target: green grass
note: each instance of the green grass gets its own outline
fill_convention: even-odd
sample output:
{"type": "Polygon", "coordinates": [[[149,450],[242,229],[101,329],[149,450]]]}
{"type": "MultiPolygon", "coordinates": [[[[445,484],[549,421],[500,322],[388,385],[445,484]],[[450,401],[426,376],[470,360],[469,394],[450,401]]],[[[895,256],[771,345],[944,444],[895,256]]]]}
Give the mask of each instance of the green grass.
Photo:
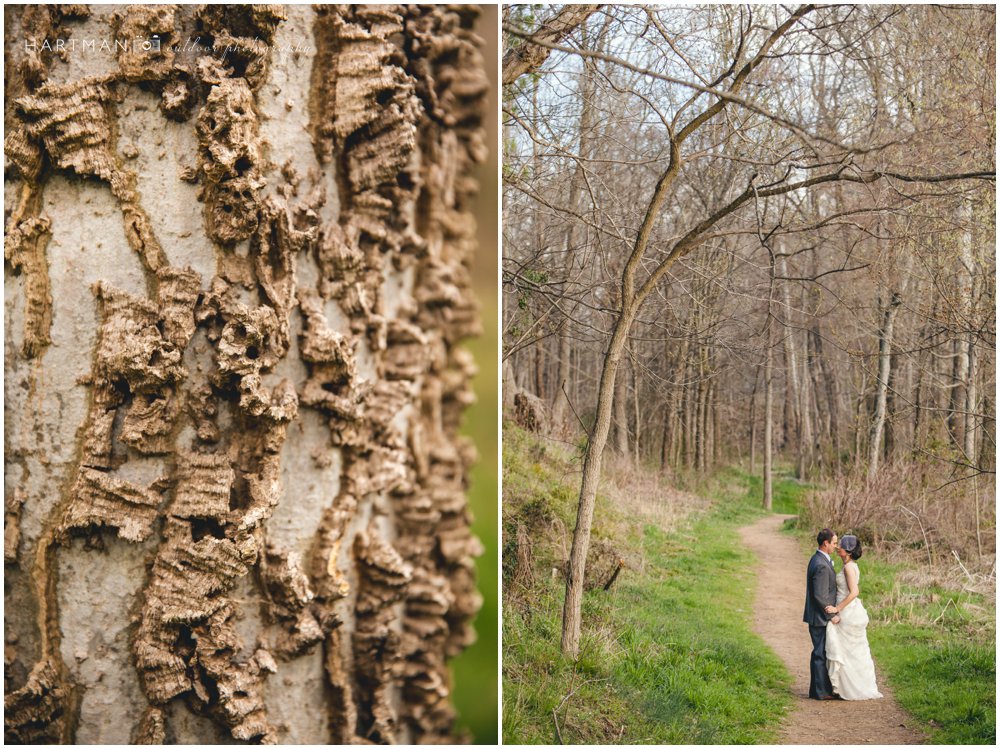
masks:
{"type": "MultiPolygon", "coordinates": [[[[861,572],[861,597],[871,618],[867,632],[880,683],[886,681],[902,708],[915,718],[929,743],[951,744],[996,745],[996,695],[995,644],[996,622],[994,604],[980,595],[928,583],[908,582],[920,580],[916,564],[891,564],[880,558],[876,551],[867,550],[859,561],[861,572]]],[[[802,543],[804,558],[815,549],[814,529],[792,529],[802,543]]]]}
{"type": "MultiPolygon", "coordinates": [[[[582,648],[576,664],[562,656],[559,649],[563,582],[540,573],[529,594],[505,605],[503,628],[504,656],[503,738],[506,743],[602,743],[773,743],[781,716],[790,703],[790,677],[775,654],[751,631],[753,556],[740,545],[737,529],[760,516],[759,493],[747,475],[729,469],[703,488],[714,501],[713,508],[688,527],[670,534],[636,518],[621,517],[599,496],[594,535],[611,534],[643,560],[639,569],[626,569],[611,592],[597,590],[584,594],[582,648]],[[553,709],[560,725],[557,736],[553,709]]],[[[557,517],[569,530],[576,497],[574,464],[550,447],[543,447],[513,428],[504,435],[504,473],[505,577],[513,574],[506,560],[514,524],[530,522],[539,533],[557,517]]],[[[533,550],[539,572],[551,566],[554,552],[537,542],[533,550]]],[[[778,483],[792,502],[798,490],[792,482],[778,483]]]]}
{"type": "Polygon", "coordinates": [[[902,567],[864,556],[860,561],[862,565],[862,595],[872,619],[868,629],[870,644],[879,669],[887,679],[900,705],[922,723],[932,744],[996,744],[995,612],[992,604],[969,592],[898,583],[902,567]]]}
{"type": "MultiPolygon", "coordinates": [[[[791,471],[783,471],[779,468],[774,473],[772,488],[772,511],[777,514],[798,514],[800,510],[800,501],[803,494],[813,488],[811,485],[799,482],[791,471]]],[[[747,492],[749,497],[756,501],[761,501],[763,494],[763,478],[759,475],[742,474],[748,486],[747,492]]]]}
{"type": "MultiPolygon", "coordinates": [[[[785,708],[790,704],[788,675],[774,654],[751,632],[749,595],[753,584],[752,557],[740,547],[736,530],[760,517],[761,478],[728,467],[710,478],[684,477],[687,488],[713,500],[713,509],[677,532],[666,533],[634,517],[625,517],[599,495],[593,537],[613,539],[642,561],[637,570],[629,567],[609,593],[597,590],[584,594],[582,651],[575,665],[559,652],[563,583],[549,574],[560,557],[557,528],[572,533],[579,476],[579,460],[516,429],[504,429],[504,574],[507,585],[517,551],[513,533],[519,522],[530,529],[536,581],[504,609],[503,736],[506,743],[557,743],[554,709],[563,743],[772,743],[785,708]]],[[[888,564],[871,549],[861,559],[862,597],[872,619],[868,632],[881,683],[887,683],[901,706],[913,716],[931,744],[996,744],[995,608],[980,595],[921,582],[914,565],[888,564]]],[[[774,484],[774,512],[797,515],[808,486],[779,471],[774,484]]],[[[815,530],[792,523],[784,529],[801,540],[804,562],[815,546],[815,530]]]]}

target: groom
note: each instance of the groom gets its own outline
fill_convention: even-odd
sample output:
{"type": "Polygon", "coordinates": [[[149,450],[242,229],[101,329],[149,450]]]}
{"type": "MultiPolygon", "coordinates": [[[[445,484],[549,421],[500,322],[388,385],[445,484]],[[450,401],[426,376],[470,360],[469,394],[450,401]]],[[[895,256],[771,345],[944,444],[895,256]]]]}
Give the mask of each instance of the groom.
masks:
{"type": "Polygon", "coordinates": [[[827,614],[824,608],[836,605],[836,578],[831,555],[837,543],[837,536],[830,529],[822,529],[817,536],[817,550],[810,560],[807,571],[807,591],[803,621],[809,625],[809,631],[813,646],[810,664],[810,683],[809,698],[821,700],[837,699],[828,675],[826,657],[826,629],[828,622],[836,625],[840,620],[839,616],[827,614]]]}

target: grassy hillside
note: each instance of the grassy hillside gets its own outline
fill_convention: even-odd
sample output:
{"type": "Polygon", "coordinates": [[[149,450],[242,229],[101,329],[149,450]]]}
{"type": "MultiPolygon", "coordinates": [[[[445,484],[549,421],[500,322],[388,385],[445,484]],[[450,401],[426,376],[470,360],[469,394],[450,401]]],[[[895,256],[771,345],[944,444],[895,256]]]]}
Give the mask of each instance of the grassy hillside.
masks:
{"type": "MultiPolygon", "coordinates": [[[[592,568],[598,572],[583,602],[583,641],[576,664],[561,656],[559,645],[564,580],[560,566],[567,555],[574,519],[581,461],[574,451],[506,426],[504,434],[503,574],[504,578],[503,665],[503,735],[505,743],[767,743],[775,741],[783,712],[790,703],[789,676],[778,659],[752,631],[749,592],[753,588],[754,558],[739,545],[737,529],[759,518],[760,479],[730,467],[690,488],[704,499],[659,485],[652,476],[608,470],[595,512],[592,568]],[[608,593],[599,584],[607,578],[608,558],[626,560],[626,566],[608,593]]],[[[872,619],[868,634],[881,681],[887,681],[903,708],[913,715],[932,743],[996,744],[995,606],[993,597],[971,592],[914,562],[889,564],[873,549],[862,556],[862,597],[872,619]]],[[[775,482],[774,511],[795,514],[809,488],[786,477],[775,482]]],[[[804,565],[815,545],[814,528],[786,527],[801,541],[804,565]]]]}
{"type": "MultiPolygon", "coordinates": [[[[752,555],[741,547],[736,529],[760,516],[754,482],[740,472],[726,472],[701,490],[711,503],[661,487],[643,496],[643,482],[635,482],[629,491],[599,496],[594,527],[595,543],[611,543],[628,564],[608,593],[599,586],[584,595],[582,652],[575,665],[558,651],[564,578],[553,570],[564,557],[574,519],[579,462],[570,452],[509,427],[504,434],[504,741],[508,743],[769,743],[788,701],[789,677],[778,659],[751,630],[752,555]],[[666,509],[664,494],[684,511],[666,509]]],[[[791,482],[779,482],[780,491],[792,495],[797,490],[791,482]]]]}
{"type": "Polygon", "coordinates": [[[900,568],[877,563],[868,566],[864,585],[866,600],[874,600],[877,608],[868,632],[872,651],[902,707],[919,719],[926,728],[933,743],[996,745],[995,609],[980,596],[957,591],[905,582],[900,568]]]}

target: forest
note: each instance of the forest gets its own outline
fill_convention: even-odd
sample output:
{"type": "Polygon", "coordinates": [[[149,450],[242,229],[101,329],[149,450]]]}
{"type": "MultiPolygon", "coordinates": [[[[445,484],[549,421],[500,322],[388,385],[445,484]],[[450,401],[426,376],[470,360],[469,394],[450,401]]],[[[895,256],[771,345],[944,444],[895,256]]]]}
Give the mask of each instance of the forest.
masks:
{"type": "Polygon", "coordinates": [[[505,446],[531,438],[572,456],[560,492],[573,494],[556,540],[505,473],[504,524],[505,634],[533,553],[554,543],[552,578],[558,577],[559,649],[573,659],[586,641],[589,566],[602,563],[591,542],[605,502],[638,475],[662,495],[699,486],[736,466],[744,473],[755,507],[778,511],[780,487],[794,487],[800,532],[828,526],[857,534],[882,559],[908,564],[995,600],[995,214],[995,9],[991,6],[508,6],[504,11],[502,354],[505,446]]]}

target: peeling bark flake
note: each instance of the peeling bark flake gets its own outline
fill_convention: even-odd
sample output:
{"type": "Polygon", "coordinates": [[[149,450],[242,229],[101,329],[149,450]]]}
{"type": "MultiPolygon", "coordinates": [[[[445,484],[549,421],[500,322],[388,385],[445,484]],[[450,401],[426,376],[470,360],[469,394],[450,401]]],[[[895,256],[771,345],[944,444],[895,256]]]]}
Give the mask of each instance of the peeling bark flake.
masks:
{"type": "Polygon", "coordinates": [[[18,486],[13,492],[5,498],[4,529],[4,555],[5,563],[17,563],[21,534],[20,525],[22,507],[26,499],[25,492],[18,486]]]}
{"type": "Polygon", "coordinates": [[[117,528],[119,538],[134,542],[142,542],[150,536],[159,513],[160,496],[155,492],[91,468],[83,468],[72,490],[73,500],[64,513],[60,533],[66,533],[74,529],[88,529],[93,525],[117,528]]]}
{"type": "Polygon", "coordinates": [[[360,733],[364,737],[380,743],[390,742],[395,735],[397,716],[391,700],[391,694],[400,660],[398,632],[391,626],[397,617],[393,605],[401,600],[412,577],[412,567],[400,557],[390,544],[382,540],[373,527],[366,532],[360,532],[356,537],[354,547],[355,557],[359,565],[359,590],[355,609],[356,617],[353,645],[354,666],[356,670],[358,712],[360,733]]]}

